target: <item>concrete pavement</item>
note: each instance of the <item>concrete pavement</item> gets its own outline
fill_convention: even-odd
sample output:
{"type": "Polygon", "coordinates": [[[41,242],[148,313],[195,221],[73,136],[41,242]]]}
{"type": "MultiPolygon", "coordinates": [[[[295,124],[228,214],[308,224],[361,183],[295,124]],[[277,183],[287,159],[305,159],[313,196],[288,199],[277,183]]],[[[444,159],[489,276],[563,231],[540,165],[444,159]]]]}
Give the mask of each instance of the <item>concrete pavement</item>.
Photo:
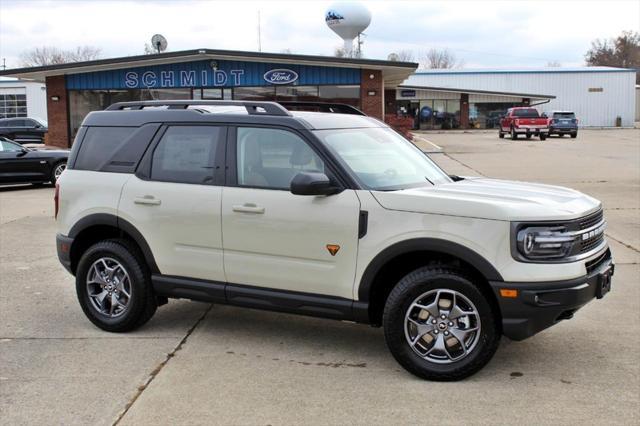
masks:
{"type": "Polygon", "coordinates": [[[0,189],[0,418],[4,424],[336,424],[478,423],[483,424],[638,424],[640,381],[640,130],[583,131],[577,140],[505,141],[492,134],[429,134],[423,136],[444,149],[431,157],[453,174],[487,176],[559,184],[579,189],[603,200],[609,225],[608,233],[617,264],[613,290],[605,299],[591,303],[570,319],[521,343],[503,340],[493,361],[477,375],[459,383],[433,383],[416,379],[397,365],[385,347],[382,330],[354,324],[185,301],[169,301],[144,328],[132,333],[117,335],[101,332],[85,319],[75,299],[74,281],[55,259],[52,188],[0,189]]]}

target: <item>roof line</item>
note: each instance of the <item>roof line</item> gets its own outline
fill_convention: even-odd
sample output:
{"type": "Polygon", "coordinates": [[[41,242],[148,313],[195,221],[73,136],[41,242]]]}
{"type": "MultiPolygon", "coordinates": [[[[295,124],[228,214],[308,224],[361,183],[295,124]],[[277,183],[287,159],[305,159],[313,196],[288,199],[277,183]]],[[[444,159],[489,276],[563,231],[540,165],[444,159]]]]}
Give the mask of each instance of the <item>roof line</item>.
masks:
{"type": "Polygon", "coordinates": [[[424,86],[408,85],[399,85],[396,89],[424,90],[451,92],[461,93],[480,94],[500,95],[533,98],[555,99],[557,97],[553,95],[533,94],[521,93],[497,91],[493,91],[469,89],[461,89],[445,87],[424,86]]]}
{"type": "Polygon", "coordinates": [[[370,59],[343,58],[337,57],[314,55],[288,54],[243,51],[231,50],[203,49],[192,49],[188,50],[119,57],[61,64],[32,67],[17,68],[0,71],[0,76],[5,75],[11,75],[21,73],[31,73],[70,69],[95,66],[135,62],[142,61],[168,59],[180,57],[212,55],[246,57],[255,59],[294,60],[316,62],[328,62],[352,65],[367,65],[417,69],[418,63],[370,59]]]}
{"type": "Polygon", "coordinates": [[[414,72],[414,75],[449,75],[472,74],[543,74],[552,73],[586,73],[609,72],[638,72],[639,70],[627,68],[617,68],[613,67],[605,69],[590,67],[586,67],[578,69],[564,69],[560,68],[556,69],[540,70],[526,70],[520,69],[508,70],[464,70],[442,71],[418,71],[414,72]]]}

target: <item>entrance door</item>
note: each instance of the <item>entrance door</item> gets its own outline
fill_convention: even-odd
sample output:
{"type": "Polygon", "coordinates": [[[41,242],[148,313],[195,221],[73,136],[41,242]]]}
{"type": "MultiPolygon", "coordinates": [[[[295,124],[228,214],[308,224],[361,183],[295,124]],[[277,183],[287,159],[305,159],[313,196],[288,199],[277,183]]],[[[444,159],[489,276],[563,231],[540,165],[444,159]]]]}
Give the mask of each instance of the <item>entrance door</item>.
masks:
{"type": "Polygon", "coordinates": [[[286,130],[251,127],[238,127],[237,137],[228,150],[231,166],[237,170],[228,178],[233,186],[223,188],[222,215],[225,272],[229,283],[336,296],[351,299],[355,272],[358,238],[359,200],[353,190],[345,190],[333,196],[295,196],[289,191],[290,181],[299,172],[321,172],[331,175],[323,160],[300,135],[286,130]]]}

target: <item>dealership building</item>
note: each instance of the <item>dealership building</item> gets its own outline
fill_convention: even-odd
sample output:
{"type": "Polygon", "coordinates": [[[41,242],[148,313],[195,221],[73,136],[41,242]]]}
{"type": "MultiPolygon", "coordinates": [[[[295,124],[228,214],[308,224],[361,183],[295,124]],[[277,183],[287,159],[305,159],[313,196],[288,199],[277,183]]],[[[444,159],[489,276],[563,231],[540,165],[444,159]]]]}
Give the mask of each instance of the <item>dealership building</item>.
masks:
{"type": "Polygon", "coordinates": [[[417,63],[377,60],[203,49],[198,49],[1,71],[0,75],[43,83],[46,87],[46,108],[49,125],[47,144],[69,148],[85,116],[91,111],[104,109],[112,103],[125,101],[182,99],[300,101],[342,103],[355,106],[368,115],[388,121],[400,116],[413,127],[423,129],[492,128],[507,108],[514,106],[531,105],[542,111],[569,110],[576,112],[581,127],[633,126],[635,109],[635,70],[600,67],[505,70],[441,70],[417,71],[417,63]]]}
{"type": "Polygon", "coordinates": [[[317,56],[198,49],[194,50],[163,53],[3,71],[0,75],[43,81],[46,85],[49,129],[46,144],[69,147],[85,116],[91,111],[103,109],[115,102],[147,100],[171,100],[176,99],[302,101],[341,103],[355,106],[368,115],[383,119],[385,95],[395,99],[395,89],[416,70],[418,64],[401,62],[317,56]]]}

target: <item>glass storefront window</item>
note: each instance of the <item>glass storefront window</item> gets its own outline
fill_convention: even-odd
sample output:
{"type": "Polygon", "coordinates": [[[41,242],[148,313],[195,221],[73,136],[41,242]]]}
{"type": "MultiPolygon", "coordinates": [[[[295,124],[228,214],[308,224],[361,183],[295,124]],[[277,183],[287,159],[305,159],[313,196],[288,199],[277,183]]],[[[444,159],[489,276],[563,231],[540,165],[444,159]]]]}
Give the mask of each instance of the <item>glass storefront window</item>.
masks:
{"type": "Polygon", "coordinates": [[[490,102],[482,103],[478,102],[476,103],[470,103],[469,108],[469,123],[471,128],[489,129],[498,127],[501,118],[506,112],[508,108],[521,105],[521,103],[513,102],[490,102]]]}
{"type": "Polygon", "coordinates": [[[319,86],[318,99],[322,102],[327,102],[342,103],[358,107],[360,107],[360,85],[333,85],[331,86],[319,86]]]}
{"type": "Polygon", "coordinates": [[[279,101],[317,101],[319,91],[318,86],[276,86],[276,99],[279,101]]]}
{"type": "Polygon", "coordinates": [[[202,89],[202,99],[211,100],[219,100],[223,99],[223,89],[221,88],[206,88],[202,89]]]}
{"type": "Polygon", "coordinates": [[[69,115],[71,139],[73,140],[83,120],[90,111],[103,110],[111,104],[108,91],[104,90],[84,90],[82,91],[69,91],[69,115]]]}
{"type": "Polygon", "coordinates": [[[267,101],[271,101],[275,100],[275,87],[238,87],[233,89],[233,100],[246,100],[267,101]]]}

